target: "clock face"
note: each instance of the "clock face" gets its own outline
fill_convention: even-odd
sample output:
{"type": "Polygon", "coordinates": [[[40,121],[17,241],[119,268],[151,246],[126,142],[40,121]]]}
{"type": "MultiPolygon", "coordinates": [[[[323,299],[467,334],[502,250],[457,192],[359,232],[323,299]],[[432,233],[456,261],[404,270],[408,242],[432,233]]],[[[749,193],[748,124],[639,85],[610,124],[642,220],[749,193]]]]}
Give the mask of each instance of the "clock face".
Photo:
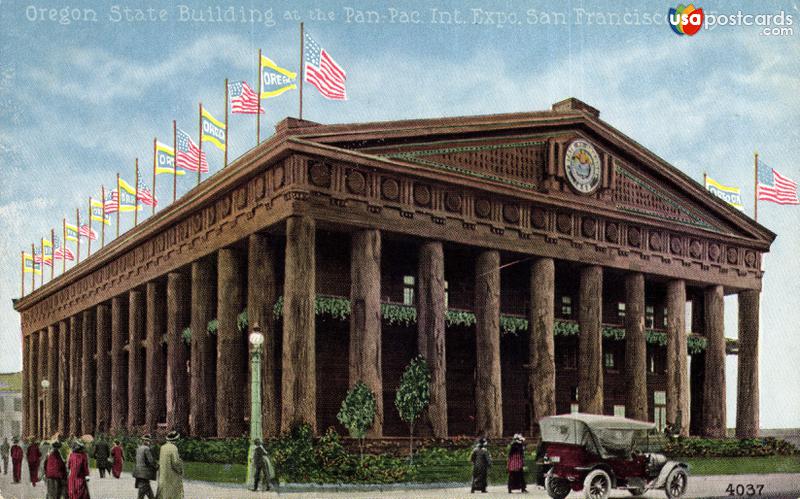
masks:
{"type": "Polygon", "coordinates": [[[601,178],[601,170],[600,159],[594,147],[588,142],[582,139],[576,139],[568,146],[565,157],[565,174],[571,186],[577,191],[583,194],[589,194],[595,191],[599,187],[601,178]]]}

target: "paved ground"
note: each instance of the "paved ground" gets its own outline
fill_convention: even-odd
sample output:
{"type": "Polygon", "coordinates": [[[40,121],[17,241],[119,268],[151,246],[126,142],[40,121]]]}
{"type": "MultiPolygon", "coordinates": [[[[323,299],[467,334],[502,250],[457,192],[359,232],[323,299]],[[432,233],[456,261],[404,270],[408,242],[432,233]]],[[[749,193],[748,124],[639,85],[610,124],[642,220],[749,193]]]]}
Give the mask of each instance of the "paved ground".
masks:
{"type": "MultiPolygon", "coordinates": [[[[753,475],[694,477],[690,479],[689,491],[686,498],[732,497],[725,491],[729,484],[764,484],[762,495],[749,497],[791,498],[800,498],[800,474],[773,474],[769,475],[753,475]]],[[[364,490],[336,490],[328,488],[315,491],[283,491],[280,496],[318,498],[334,497],[343,499],[380,497],[447,498],[509,498],[508,494],[503,485],[491,486],[487,494],[470,495],[467,487],[437,488],[420,488],[412,487],[364,490]]],[[[244,499],[277,497],[276,493],[266,492],[255,493],[239,487],[187,481],[185,485],[185,498],[190,499],[244,499]]],[[[90,490],[92,499],[111,499],[136,498],[132,477],[126,473],[118,480],[111,478],[100,479],[97,470],[91,470],[90,490]]],[[[41,499],[46,495],[43,482],[34,488],[29,483],[27,469],[23,465],[23,484],[12,484],[10,475],[0,475],[0,499],[41,499]]],[[[546,492],[531,486],[530,491],[525,497],[546,498],[546,492]]],[[[648,498],[665,498],[663,491],[652,491],[644,496],[648,498]]],[[[619,498],[631,498],[627,492],[620,492],[611,496],[619,498]]],[[[569,498],[579,498],[580,494],[572,493],[569,498]]],[[[739,497],[748,497],[745,493],[739,497]]]]}

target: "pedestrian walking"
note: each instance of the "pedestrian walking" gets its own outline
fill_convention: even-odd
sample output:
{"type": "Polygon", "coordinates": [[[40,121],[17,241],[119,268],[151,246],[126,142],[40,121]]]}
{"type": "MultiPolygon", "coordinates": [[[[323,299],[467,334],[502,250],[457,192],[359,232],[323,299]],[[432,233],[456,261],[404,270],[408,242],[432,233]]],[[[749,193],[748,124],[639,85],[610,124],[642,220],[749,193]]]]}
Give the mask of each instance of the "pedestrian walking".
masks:
{"type": "Polygon", "coordinates": [[[7,437],[5,437],[3,442],[0,446],[0,454],[2,455],[3,467],[3,474],[7,476],[8,467],[8,463],[10,450],[10,446],[7,437]]]}
{"type": "Polygon", "coordinates": [[[39,446],[36,441],[35,437],[30,437],[26,453],[26,456],[29,468],[30,480],[34,488],[39,480],[39,469],[41,457],[41,452],[39,446]]]}
{"type": "Polygon", "coordinates": [[[183,476],[183,464],[180,458],[178,450],[175,444],[180,435],[175,431],[171,431],[166,438],[167,442],[161,446],[159,458],[159,471],[157,492],[156,499],[183,499],[184,495],[182,480],[183,476]]]}
{"type": "Polygon", "coordinates": [[[487,492],[488,478],[488,472],[492,462],[490,453],[487,448],[488,444],[485,438],[481,438],[475,446],[471,454],[470,459],[473,465],[471,494],[478,490],[484,493],[487,492]]]}
{"type": "Polygon", "coordinates": [[[119,479],[120,477],[124,461],[123,450],[121,446],[121,442],[118,440],[114,440],[114,445],[111,450],[112,462],[113,460],[112,469],[112,473],[115,479],[119,479]]]}
{"type": "Polygon", "coordinates": [[[11,453],[12,465],[13,483],[20,483],[21,479],[22,462],[24,455],[23,449],[19,444],[19,438],[14,436],[13,443],[10,453],[11,453]]]}
{"type": "Polygon", "coordinates": [[[40,453],[41,459],[40,458],[39,475],[43,481],[44,480],[45,472],[45,462],[49,454],[52,449],[52,444],[47,440],[42,440],[39,446],[40,453]]]}
{"type": "Polygon", "coordinates": [[[94,443],[94,449],[93,456],[100,474],[100,478],[104,478],[107,471],[110,471],[110,465],[109,461],[110,451],[108,443],[101,437],[94,443]]]}
{"type": "Polygon", "coordinates": [[[47,490],[47,499],[67,499],[67,472],[65,463],[60,452],[61,442],[57,440],[52,445],[52,449],[45,458],[44,470],[44,474],[47,490]]]}
{"type": "Polygon", "coordinates": [[[274,468],[267,452],[263,445],[263,442],[257,438],[253,442],[255,447],[253,455],[254,475],[254,482],[253,491],[257,491],[260,480],[263,484],[263,490],[271,490],[274,483],[275,475],[274,468]]]}
{"type": "Polygon", "coordinates": [[[142,437],[141,442],[136,451],[136,463],[133,475],[135,479],[135,487],[138,491],[137,498],[141,499],[146,496],[150,499],[154,499],[154,495],[150,483],[151,480],[155,480],[158,465],[155,461],[150,447],[151,441],[150,435],[146,435],[142,437]]]}
{"type": "Polygon", "coordinates": [[[510,493],[514,490],[519,490],[525,494],[527,489],[524,473],[524,467],[525,439],[519,432],[513,436],[509,450],[507,463],[508,479],[508,492],[510,493]]]}
{"type": "Polygon", "coordinates": [[[68,495],[69,499],[90,499],[88,484],[90,471],[89,470],[88,458],[82,441],[78,440],[73,444],[72,451],[69,457],[68,464],[69,469],[68,488],[68,495]]]}

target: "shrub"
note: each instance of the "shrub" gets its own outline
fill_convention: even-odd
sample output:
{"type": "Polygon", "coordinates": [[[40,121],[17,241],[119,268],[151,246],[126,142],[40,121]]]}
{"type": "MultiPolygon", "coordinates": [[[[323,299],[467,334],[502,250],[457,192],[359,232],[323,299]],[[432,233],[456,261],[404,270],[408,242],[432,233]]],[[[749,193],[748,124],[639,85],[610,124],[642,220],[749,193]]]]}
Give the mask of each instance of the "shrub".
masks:
{"type": "Polygon", "coordinates": [[[430,398],[429,382],[431,378],[429,369],[423,356],[417,355],[406,368],[401,377],[400,384],[396,393],[395,404],[401,419],[409,424],[410,436],[410,452],[409,459],[413,463],[413,431],[414,423],[424,409],[428,406],[430,398]]]}
{"type": "Polygon", "coordinates": [[[667,442],[663,448],[663,452],[669,457],[749,457],[783,455],[789,455],[797,453],[797,448],[788,442],[772,437],[749,439],[712,439],[691,437],[689,438],[680,438],[667,442]]]}
{"type": "Polygon", "coordinates": [[[358,439],[359,445],[360,455],[363,459],[363,441],[367,431],[372,427],[376,411],[376,403],[374,395],[362,381],[359,381],[353,388],[348,391],[339,411],[337,415],[337,419],[342,425],[348,429],[351,437],[358,439]]]}

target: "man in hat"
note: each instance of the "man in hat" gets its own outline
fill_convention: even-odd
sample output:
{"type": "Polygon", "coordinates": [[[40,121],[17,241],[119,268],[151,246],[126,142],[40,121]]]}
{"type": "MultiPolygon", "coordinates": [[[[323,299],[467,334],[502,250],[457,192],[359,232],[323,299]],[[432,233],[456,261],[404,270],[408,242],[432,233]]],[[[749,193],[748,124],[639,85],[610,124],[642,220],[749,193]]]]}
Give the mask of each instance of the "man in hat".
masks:
{"type": "Polygon", "coordinates": [[[154,499],[154,495],[149,481],[156,479],[156,473],[158,466],[153,457],[152,451],[150,447],[151,441],[150,435],[144,435],[136,451],[136,463],[133,475],[135,479],[135,488],[138,490],[137,499],[141,499],[146,496],[150,499],[154,499]]]}
{"type": "Polygon", "coordinates": [[[253,442],[255,447],[253,455],[254,475],[254,485],[253,490],[256,491],[263,475],[264,490],[271,490],[271,484],[275,477],[274,469],[263,443],[260,439],[256,438],[253,442]]]}
{"type": "Polygon", "coordinates": [[[485,493],[488,485],[488,474],[491,463],[491,456],[487,448],[488,444],[486,438],[480,438],[473,450],[471,454],[470,459],[473,465],[471,494],[478,490],[485,493]]]}
{"type": "Polygon", "coordinates": [[[34,488],[39,480],[39,468],[41,457],[41,452],[39,446],[36,441],[35,437],[32,436],[26,452],[27,461],[29,466],[30,480],[34,488]]]}
{"type": "Polygon", "coordinates": [[[15,436],[13,439],[13,444],[10,451],[12,462],[12,466],[13,482],[18,484],[21,480],[21,469],[24,453],[22,448],[19,444],[19,438],[15,436]]]}
{"type": "Polygon", "coordinates": [[[159,460],[159,472],[157,492],[157,499],[183,499],[184,495],[182,482],[183,470],[183,465],[177,448],[175,444],[180,435],[175,431],[171,431],[166,438],[167,442],[161,446],[159,460]]]}
{"type": "Polygon", "coordinates": [[[96,467],[98,468],[101,478],[105,478],[106,471],[110,471],[110,462],[109,464],[110,449],[107,442],[101,437],[95,442],[93,456],[96,462],[96,467]]]}
{"type": "Polygon", "coordinates": [[[57,439],[52,445],[52,449],[46,457],[44,467],[44,473],[47,489],[47,499],[59,499],[67,497],[67,472],[65,463],[61,455],[60,450],[62,443],[57,439]]]}
{"type": "Polygon", "coordinates": [[[78,438],[73,445],[71,453],[68,460],[69,473],[68,482],[68,495],[70,499],[90,499],[88,484],[90,471],[89,470],[88,457],[85,451],[85,447],[82,441],[78,438]]]}
{"type": "Polygon", "coordinates": [[[5,437],[3,442],[0,446],[0,455],[2,455],[3,467],[3,474],[7,474],[8,463],[10,448],[9,442],[7,437],[5,437]]]}

